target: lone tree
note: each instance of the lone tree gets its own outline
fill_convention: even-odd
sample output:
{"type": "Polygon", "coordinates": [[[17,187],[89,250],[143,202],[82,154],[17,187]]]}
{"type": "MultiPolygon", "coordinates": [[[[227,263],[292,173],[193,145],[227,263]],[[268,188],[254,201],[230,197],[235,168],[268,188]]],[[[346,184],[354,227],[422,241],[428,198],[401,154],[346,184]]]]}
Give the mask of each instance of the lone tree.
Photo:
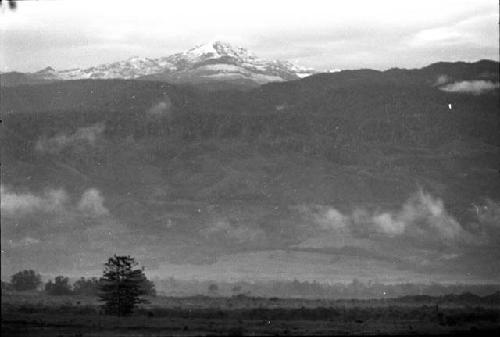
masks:
{"type": "Polygon", "coordinates": [[[34,290],[38,288],[42,283],[40,274],[37,273],[33,270],[23,270],[11,276],[11,284],[13,289],[17,291],[21,291],[34,290]]]}
{"type": "Polygon", "coordinates": [[[113,255],[105,265],[103,276],[99,282],[100,288],[100,301],[105,302],[102,306],[106,314],[122,316],[128,315],[132,313],[137,304],[148,302],[140,296],[148,295],[148,291],[144,285],[147,280],[143,269],[136,269],[137,264],[133,258],[129,256],[121,256],[113,255]]]}

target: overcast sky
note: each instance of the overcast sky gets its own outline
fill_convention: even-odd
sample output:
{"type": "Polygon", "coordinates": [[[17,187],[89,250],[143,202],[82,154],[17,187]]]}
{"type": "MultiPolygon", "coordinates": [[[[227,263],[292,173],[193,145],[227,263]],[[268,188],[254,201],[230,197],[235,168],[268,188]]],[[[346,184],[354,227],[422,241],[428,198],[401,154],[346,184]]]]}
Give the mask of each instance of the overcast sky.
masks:
{"type": "Polygon", "coordinates": [[[21,1],[16,11],[9,11],[6,5],[1,10],[0,28],[1,32],[0,71],[37,71],[49,65],[57,69],[84,67],[125,59],[133,56],[156,57],[169,55],[212,40],[223,40],[248,49],[261,57],[283,59],[319,69],[339,68],[346,69],[365,68],[384,69],[396,66],[409,68],[418,67],[437,61],[473,61],[485,58],[498,60],[498,0],[426,0],[412,1],[390,0],[356,0],[342,1],[320,0],[262,0],[244,1],[224,0],[202,1],[189,0],[177,1],[86,1],[67,0],[63,1],[21,1]]]}

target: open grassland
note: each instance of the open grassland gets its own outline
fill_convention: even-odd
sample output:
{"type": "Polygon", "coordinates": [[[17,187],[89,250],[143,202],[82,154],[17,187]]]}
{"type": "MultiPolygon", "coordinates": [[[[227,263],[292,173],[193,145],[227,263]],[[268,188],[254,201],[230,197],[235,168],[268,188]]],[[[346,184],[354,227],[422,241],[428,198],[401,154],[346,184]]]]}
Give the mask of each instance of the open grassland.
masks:
{"type": "Polygon", "coordinates": [[[252,335],[308,335],[423,334],[451,334],[472,332],[476,334],[492,334],[500,332],[500,305],[493,303],[478,303],[474,304],[428,301],[403,301],[399,299],[375,300],[322,300],[259,298],[240,296],[221,298],[201,296],[185,298],[157,297],[151,299],[151,303],[139,308],[131,317],[115,317],[101,315],[96,298],[68,296],[48,296],[37,293],[24,294],[4,293],[2,297],[2,336],[147,336],[252,335]]]}

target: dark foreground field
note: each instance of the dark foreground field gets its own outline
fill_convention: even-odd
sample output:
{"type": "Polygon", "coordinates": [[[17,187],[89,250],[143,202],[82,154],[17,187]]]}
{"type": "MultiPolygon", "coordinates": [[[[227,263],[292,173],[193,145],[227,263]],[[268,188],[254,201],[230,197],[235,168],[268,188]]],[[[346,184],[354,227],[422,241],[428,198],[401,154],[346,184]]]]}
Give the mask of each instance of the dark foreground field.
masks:
{"type": "Polygon", "coordinates": [[[27,295],[2,294],[2,336],[155,336],[266,335],[272,336],[281,335],[363,335],[386,334],[403,335],[426,334],[495,334],[500,332],[500,305],[493,303],[464,303],[430,299],[348,300],[316,300],[236,297],[230,298],[212,298],[208,297],[174,298],[160,297],[152,299],[151,304],[141,307],[131,317],[113,317],[101,315],[94,299],[81,297],[50,297],[43,295],[27,295]]]}

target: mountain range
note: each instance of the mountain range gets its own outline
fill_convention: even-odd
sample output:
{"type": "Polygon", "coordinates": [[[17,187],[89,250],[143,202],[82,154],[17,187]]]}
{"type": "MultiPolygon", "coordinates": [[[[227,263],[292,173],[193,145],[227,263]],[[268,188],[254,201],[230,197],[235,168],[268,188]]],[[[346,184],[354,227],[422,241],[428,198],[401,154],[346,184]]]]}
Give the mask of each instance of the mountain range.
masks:
{"type": "Polygon", "coordinates": [[[49,67],[34,73],[22,73],[14,72],[1,74],[1,85],[10,86],[22,84],[31,84],[62,80],[97,79],[135,79],[163,81],[178,84],[186,84],[204,86],[208,88],[232,87],[249,88],[270,82],[277,82],[298,79],[313,74],[314,70],[301,67],[285,61],[261,59],[243,48],[233,46],[227,42],[216,41],[200,45],[183,52],[160,58],[132,57],[123,61],[100,65],[84,69],[78,68],[59,71],[49,67]]]}
{"type": "Polygon", "coordinates": [[[87,79],[0,88],[2,120],[2,276],[26,268],[77,275],[99,272],[105,259],[115,253],[133,255],[154,275],[165,277],[224,280],[316,280],[325,282],[373,279],[383,282],[476,281],[499,281],[500,235],[500,120],[498,62],[483,59],[477,62],[435,63],[420,69],[354,70],[316,74],[300,79],[268,83],[246,90],[199,90],[199,86],[144,79],[87,79]]]}

